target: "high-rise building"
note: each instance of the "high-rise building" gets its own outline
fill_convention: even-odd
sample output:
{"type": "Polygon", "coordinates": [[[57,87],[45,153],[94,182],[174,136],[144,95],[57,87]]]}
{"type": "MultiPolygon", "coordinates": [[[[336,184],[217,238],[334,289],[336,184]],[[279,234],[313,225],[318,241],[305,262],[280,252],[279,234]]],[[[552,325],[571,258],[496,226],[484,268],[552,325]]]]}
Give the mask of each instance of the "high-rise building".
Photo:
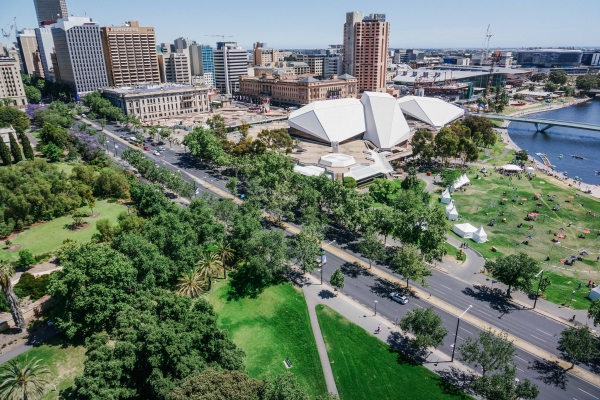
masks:
{"type": "Polygon", "coordinates": [[[385,14],[371,14],[365,17],[361,12],[348,12],[346,16],[346,22],[344,26],[344,73],[355,76],[358,80],[358,87],[360,91],[368,91],[381,92],[385,91],[386,83],[387,58],[389,43],[389,23],[385,21],[385,14]]]}
{"type": "Polygon", "coordinates": [[[101,35],[109,86],[130,86],[139,83],[161,83],[156,47],[155,31],[153,27],[140,27],[138,21],[131,21],[123,26],[117,27],[113,26],[101,28],[101,35]]]}
{"type": "Polygon", "coordinates": [[[235,92],[239,91],[239,77],[248,74],[248,69],[247,65],[248,57],[248,53],[240,47],[234,42],[217,42],[217,49],[213,50],[215,71],[216,87],[221,93],[225,93],[229,95],[235,92]]]}
{"type": "Polygon", "coordinates": [[[68,13],[67,9],[66,0],[34,0],[34,4],[37,16],[38,21],[40,28],[47,24],[57,22],[59,19],[68,17],[68,13]]]}
{"type": "Polygon", "coordinates": [[[43,28],[36,28],[35,31],[42,67],[44,74],[45,80],[55,81],[56,79],[54,69],[52,64],[52,60],[51,55],[54,51],[54,44],[52,34],[51,25],[43,28]]]}
{"type": "Polygon", "coordinates": [[[189,85],[191,81],[189,54],[188,50],[186,49],[175,53],[164,53],[158,57],[159,62],[161,69],[161,78],[163,82],[189,85]]]}
{"type": "Polygon", "coordinates": [[[68,85],[73,93],[85,93],[109,86],[103,52],[99,25],[87,17],[69,17],[61,19],[52,27],[52,31],[55,48],[56,58],[62,84],[68,85]]]}
{"type": "Polygon", "coordinates": [[[298,61],[307,63],[309,67],[309,73],[318,76],[324,76],[323,69],[324,59],[326,56],[326,54],[308,54],[310,55],[302,54],[298,54],[297,57],[298,61]]]}
{"type": "Polygon", "coordinates": [[[21,59],[23,72],[31,77],[35,76],[43,78],[45,77],[40,53],[38,46],[35,30],[29,29],[24,29],[21,33],[17,35],[17,42],[18,42],[21,59]]]}
{"type": "Polygon", "coordinates": [[[188,47],[190,58],[191,76],[203,76],[205,84],[215,87],[216,85],[214,74],[214,64],[213,49],[208,45],[194,43],[193,43],[188,47]]]}
{"type": "Polygon", "coordinates": [[[255,42],[253,45],[253,62],[255,66],[260,66],[279,61],[279,54],[276,50],[272,49],[266,48],[266,43],[262,42],[255,42]]]}
{"type": "Polygon", "coordinates": [[[342,75],[343,67],[343,55],[337,55],[331,54],[323,59],[323,75],[326,79],[334,75],[342,75]]]}
{"type": "Polygon", "coordinates": [[[175,39],[174,44],[174,52],[176,52],[179,50],[183,50],[188,48],[188,40],[182,37],[175,39]]]}
{"type": "Polygon", "coordinates": [[[19,61],[12,57],[7,57],[0,54],[0,99],[8,98],[12,100],[13,104],[19,108],[23,108],[27,105],[27,101],[22,80],[21,78],[20,71],[19,61]]]}

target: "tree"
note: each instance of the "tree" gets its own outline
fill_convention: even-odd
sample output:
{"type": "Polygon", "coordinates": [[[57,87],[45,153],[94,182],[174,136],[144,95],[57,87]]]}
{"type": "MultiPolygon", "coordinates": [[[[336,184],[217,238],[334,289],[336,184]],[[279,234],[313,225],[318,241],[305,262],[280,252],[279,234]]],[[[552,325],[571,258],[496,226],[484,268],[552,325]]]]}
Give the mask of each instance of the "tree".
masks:
{"type": "Polygon", "coordinates": [[[494,261],[487,260],[484,267],[490,271],[493,278],[509,286],[506,294],[509,298],[512,289],[520,290],[526,293],[531,293],[536,274],[539,272],[539,263],[527,255],[522,252],[505,257],[499,257],[494,261]]]}
{"type": "Polygon", "coordinates": [[[226,188],[231,192],[233,196],[237,196],[238,192],[237,187],[238,183],[238,179],[235,177],[230,177],[227,182],[226,184],[226,188]]]}
{"type": "Polygon", "coordinates": [[[459,139],[458,148],[458,153],[463,162],[463,166],[468,162],[473,162],[477,160],[479,155],[477,145],[469,139],[463,137],[459,139]]]}
{"type": "Polygon", "coordinates": [[[117,229],[111,223],[110,219],[105,218],[103,219],[99,219],[96,224],[96,228],[98,232],[95,237],[98,242],[105,243],[110,243],[117,234],[117,229]]]}
{"type": "Polygon", "coordinates": [[[43,144],[53,144],[60,148],[60,149],[64,149],[69,139],[68,131],[66,129],[59,126],[48,123],[45,123],[41,130],[39,132],[40,139],[43,144]]]}
{"type": "Polygon", "coordinates": [[[28,116],[22,111],[16,108],[12,107],[7,107],[0,106],[0,127],[8,127],[12,126],[18,134],[24,133],[30,126],[30,120],[28,116]]]}
{"type": "Polygon", "coordinates": [[[458,349],[461,355],[461,361],[474,364],[475,367],[482,367],[482,376],[486,376],[487,372],[502,371],[515,365],[513,359],[516,353],[513,343],[507,340],[507,334],[503,332],[496,333],[494,330],[489,329],[479,331],[479,336],[475,339],[467,337],[464,342],[458,349]]]}
{"type": "Polygon", "coordinates": [[[239,129],[242,135],[242,138],[245,139],[247,138],[249,130],[251,126],[247,121],[243,120],[242,119],[239,129]]]}
{"type": "Polygon", "coordinates": [[[414,157],[418,156],[425,161],[428,162],[435,156],[434,143],[433,144],[434,138],[433,132],[427,129],[420,128],[416,131],[411,140],[411,144],[413,149],[413,155],[414,157]]]}
{"type": "Polygon", "coordinates": [[[470,389],[485,400],[531,400],[536,399],[539,394],[539,388],[528,379],[516,382],[516,366],[511,366],[498,373],[491,375],[486,375],[475,379],[472,383],[470,389]]]}
{"type": "Polygon", "coordinates": [[[21,149],[17,141],[14,136],[11,132],[8,133],[9,137],[10,147],[11,153],[15,163],[22,161],[23,158],[21,149]]]}
{"type": "Polygon", "coordinates": [[[34,158],[34,153],[28,137],[23,133],[24,134],[19,134],[19,140],[20,140],[24,155],[27,160],[33,160],[34,158]]]}
{"type": "Polygon", "coordinates": [[[363,235],[363,239],[358,243],[358,249],[363,255],[365,257],[369,259],[369,268],[371,268],[373,260],[380,260],[384,258],[386,254],[385,246],[381,242],[374,231],[370,230],[363,235]]]}
{"type": "Polygon", "coordinates": [[[470,129],[470,139],[479,146],[491,146],[497,141],[497,136],[494,131],[494,124],[491,119],[474,115],[469,115],[463,120],[463,124],[470,129]]]}
{"type": "Polygon", "coordinates": [[[76,211],[72,213],[71,216],[74,221],[74,227],[78,227],[82,226],[83,219],[89,216],[89,214],[85,212],[80,211],[76,211]]]}
{"type": "Polygon", "coordinates": [[[49,161],[53,162],[57,162],[58,161],[62,158],[63,150],[63,149],[53,143],[50,143],[44,146],[43,146],[42,150],[43,154],[47,157],[49,161]]]}
{"type": "Polygon", "coordinates": [[[549,277],[547,276],[545,277],[543,277],[539,283],[539,287],[538,288],[539,292],[543,295],[546,290],[550,287],[552,283],[549,277]]]}
{"type": "Polygon", "coordinates": [[[552,70],[549,74],[548,79],[553,83],[557,85],[563,85],[567,83],[568,77],[565,71],[563,70],[552,70]]]}
{"type": "Polygon", "coordinates": [[[585,75],[581,75],[576,78],[576,87],[582,91],[587,92],[600,86],[600,78],[596,75],[589,73],[585,75]]]}
{"type": "Polygon", "coordinates": [[[406,332],[412,332],[416,338],[410,341],[410,347],[424,351],[431,347],[436,348],[441,345],[448,332],[442,325],[442,318],[433,312],[433,306],[426,309],[419,309],[411,310],[401,319],[400,324],[401,329],[406,332]]]}
{"type": "Polygon", "coordinates": [[[562,91],[565,93],[565,96],[573,96],[575,93],[575,88],[572,86],[563,85],[558,89],[562,91]]]}
{"type": "Polygon", "coordinates": [[[527,150],[520,150],[515,152],[515,159],[518,161],[525,162],[528,160],[529,156],[527,150]]]}
{"type": "Polygon", "coordinates": [[[224,119],[220,114],[216,114],[211,118],[207,119],[207,124],[213,132],[216,137],[223,141],[227,139],[227,129],[225,124],[224,119]]]}
{"type": "Polygon", "coordinates": [[[14,322],[16,327],[22,330],[25,328],[25,321],[17,297],[14,292],[11,279],[15,272],[12,264],[7,261],[0,261],[0,286],[2,289],[6,298],[14,322]]]}
{"type": "Polygon", "coordinates": [[[172,391],[170,395],[170,400],[203,400],[207,399],[220,400],[259,400],[265,383],[248,377],[245,373],[237,371],[217,371],[213,369],[206,369],[199,374],[188,378],[172,391]]]}
{"type": "Polygon", "coordinates": [[[305,392],[301,385],[299,384],[295,375],[287,371],[286,373],[279,375],[273,379],[267,381],[263,393],[262,400],[309,400],[309,396],[305,392]]]}
{"type": "Polygon", "coordinates": [[[223,262],[219,259],[219,255],[214,252],[205,252],[201,254],[201,255],[197,263],[198,266],[197,271],[200,276],[204,279],[208,281],[208,291],[210,291],[212,286],[212,277],[217,275],[219,271],[223,268],[223,262]]]}
{"type": "Polygon", "coordinates": [[[33,255],[29,250],[23,249],[18,252],[19,258],[16,264],[17,266],[26,270],[30,268],[37,263],[33,255]]]}
{"type": "Polygon", "coordinates": [[[396,248],[391,261],[391,264],[395,272],[400,273],[407,282],[407,287],[409,287],[409,279],[417,282],[424,286],[426,285],[426,277],[432,275],[431,269],[426,265],[424,264],[423,259],[416,246],[412,244],[405,243],[401,246],[396,248]]]}
{"type": "Polygon", "coordinates": [[[544,86],[544,90],[547,92],[553,92],[557,90],[559,86],[551,82],[546,82],[546,83],[544,86]]]}
{"type": "Polygon", "coordinates": [[[44,388],[49,382],[46,376],[50,375],[50,370],[45,366],[40,364],[41,360],[33,358],[30,362],[27,357],[23,358],[17,357],[0,366],[0,397],[7,399],[23,399],[23,400],[40,398],[44,393],[44,388]]]}
{"type": "Polygon", "coordinates": [[[293,145],[293,141],[288,133],[286,129],[276,129],[274,130],[262,130],[258,135],[258,140],[264,143],[267,148],[278,151],[281,150],[291,151],[293,145]]]}
{"type": "Polygon", "coordinates": [[[2,160],[4,165],[7,166],[12,164],[12,160],[11,155],[9,148],[4,142],[1,138],[0,141],[0,157],[2,160]]]}
{"type": "Polygon", "coordinates": [[[455,132],[449,128],[445,127],[439,131],[435,137],[434,142],[434,148],[436,155],[442,159],[444,163],[447,163],[448,158],[456,157],[458,150],[458,145],[459,139],[455,132]]]}
{"type": "Polygon", "coordinates": [[[387,204],[392,196],[393,197],[400,189],[400,187],[390,180],[383,178],[376,178],[369,187],[369,191],[370,195],[374,198],[374,200],[380,203],[387,204]]]}
{"type": "Polygon", "coordinates": [[[233,260],[234,256],[235,256],[235,252],[230,243],[222,241],[218,243],[216,251],[222,264],[224,275],[224,279],[227,279],[227,273],[228,263],[233,260]]]}
{"type": "Polygon", "coordinates": [[[178,278],[177,291],[178,294],[187,296],[193,298],[198,297],[203,290],[205,282],[205,280],[197,270],[190,271],[186,271],[178,278]]]}
{"type": "Polygon", "coordinates": [[[593,321],[594,326],[598,326],[600,323],[600,299],[597,299],[593,300],[588,310],[588,318],[592,319],[593,321]]]}
{"type": "Polygon", "coordinates": [[[460,170],[454,169],[446,169],[441,172],[442,178],[442,183],[445,187],[449,187],[454,185],[454,183],[462,174],[460,170]]]}
{"type": "Polygon", "coordinates": [[[354,177],[344,177],[343,183],[344,187],[351,189],[353,189],[357,187],[357,183],[354,177]]]}
{"type": "Polygon", "coordinates": [[[598,350],[598,340],[587,325],[584,325],[579,327],[569,327],[562,331],[560,339],[558,341],[558,349],[562,351],[569,358],[572,363],[571,370],[577,363],[586,363],[596,358],[600,353],[598,350]]]}
{"type": "Polygon", "coordinates": [[[337,269],[332,275],[330,279],[330,283],[334,288],[337,294],[338,289],[343,289],[344,287],[344,282],[345,278],[343,274],[340,269],[337,269]]]}
{"type": "Polygon", "coordinates": [[[39,89],[33,86],[25,86],[24,88],[26,97],[28,102],[31,104],[36,104],[40,102],[42,97],[42,95],[39,89]]]}
{"type": "Polygon", "coordinates": [[[544,73],[536,73],[531,76],[530,80],[534,82],[541,82],[546,80],[547,78],[548,80],[548,75],[544,73]]]}
{"type": "Polygon", "coordinates": [[[321,237],[317,230],[314,226],[306,226],[301,232],[293,237],[291,241],[291,247],[290,252],[291,257],[296,259],[296,261],[300,266],[303,272],[311,272],[318,266],[317,259],[321,254],[321,237]]]}
{"type": "Polygon", "coordinates": [[[414,167],[410,167],[408,171],[408,175],[407,176],[401,183],[401,188],[405,190],[410,190],[421,187],[420,186],[421,181],[417,176],[417,172],[415,168],[414,167]]]}

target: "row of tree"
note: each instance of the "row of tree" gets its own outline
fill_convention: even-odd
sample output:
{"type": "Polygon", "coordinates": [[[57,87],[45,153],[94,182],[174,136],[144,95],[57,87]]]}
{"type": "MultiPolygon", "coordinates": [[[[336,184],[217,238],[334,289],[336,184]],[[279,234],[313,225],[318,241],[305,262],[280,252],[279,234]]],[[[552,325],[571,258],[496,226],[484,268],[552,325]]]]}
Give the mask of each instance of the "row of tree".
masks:
{"type": "Polygon", "coordinates": [[[16,108],[0,106],[0,128],[11,127],[15,130],[17,137],[16,137],[10,132],[8,133],[9,145],[6,144],[3,139],[0,139],[0,158],[5,166],[20,162],[24,159],[33,160],[34,153],[29,140],[25,133],[29,126],[29,120],[26,115],[16,108]],[[17,140],[18,139],[21,143],[20,145],[17,140]]]}

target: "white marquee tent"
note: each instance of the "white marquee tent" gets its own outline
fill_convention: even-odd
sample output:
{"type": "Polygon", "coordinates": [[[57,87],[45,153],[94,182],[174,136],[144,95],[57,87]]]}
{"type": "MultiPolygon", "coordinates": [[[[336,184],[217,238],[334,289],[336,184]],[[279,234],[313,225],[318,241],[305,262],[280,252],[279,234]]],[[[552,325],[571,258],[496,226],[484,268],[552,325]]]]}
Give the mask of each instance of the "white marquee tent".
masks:
{"type": "Polygon", "coordinates": [[[509,164],[501,167],[500,168],[505,170],[508,171],[522,171],[522,168],[518,167],[517,165],[509,164]]]}
{"type": "Polygon", "coordinates": [[[456,189],[457,189],[469,183],[470,183],[470,181],[466,175],[467,174],[464,174],[458,178],[454,183],[453,185],[455,190],[456,189]]]}
{"type": "Polygon", "coordinates": [[[525,168],[526,173],[531,174],[535,173],[535,168],[531,167],[526,167],[526,170],[525,168]]]}
{"type": "Polygon", "coordinates": [[[449,188],[447,188],[443,191],[441,199],[441,203],[447,204],[451,202],[452,201],[450,193],[449,188]]]}
{"type": "Polygon", "coordinates": [[[437,98],[414,96],[407,96],[400,98],[397,102],[404,113],[414,118],[422,121],[437,129],[440,129],[447,124],[463,116],[464,110],[456,106],[437,98]]]}
{"type": "Polygon", "coordinates": [[[473,238],[474,233],[479,229],[476,228],[472,225],[468,223],[464,223],[462,224],[457,224],[453,226],[453,232],[455,233],[462,238],[473,238]]]}
{"type": "Polygon", "coordinates": [[[473,235],[473,240],[478,243],[482,243],[487,242],[487,234],[484,230],[482,225],[473,235]]]}
{"type": "Polygon", "coordinates": [[[458,212],[453,202],[449,204],[449,205],[446,209],[446,216],[448,220],[457,220],[459,216],[458,212]],[[448,207],[452,206],[451,207],[451,208],[448,207]]]}

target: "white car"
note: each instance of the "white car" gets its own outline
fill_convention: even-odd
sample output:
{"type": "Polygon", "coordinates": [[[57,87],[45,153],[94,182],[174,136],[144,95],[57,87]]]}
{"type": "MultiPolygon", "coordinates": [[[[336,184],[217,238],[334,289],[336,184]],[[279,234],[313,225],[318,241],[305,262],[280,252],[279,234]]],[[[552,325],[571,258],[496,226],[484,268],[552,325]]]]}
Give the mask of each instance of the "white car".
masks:
{"type": "Polygon", "coordinates": [[[157,151],[156,150],[153,154],[157,156],[159,156],[161,153],[157,151]]]}
{"type": "Polygon", "coordinates": [[[399,295],[398,293],[394,292],[393,292],[389,295],[391,299],[403,305],[408,303],[409,301],[407,297],[405,296],[399,295]]]}

